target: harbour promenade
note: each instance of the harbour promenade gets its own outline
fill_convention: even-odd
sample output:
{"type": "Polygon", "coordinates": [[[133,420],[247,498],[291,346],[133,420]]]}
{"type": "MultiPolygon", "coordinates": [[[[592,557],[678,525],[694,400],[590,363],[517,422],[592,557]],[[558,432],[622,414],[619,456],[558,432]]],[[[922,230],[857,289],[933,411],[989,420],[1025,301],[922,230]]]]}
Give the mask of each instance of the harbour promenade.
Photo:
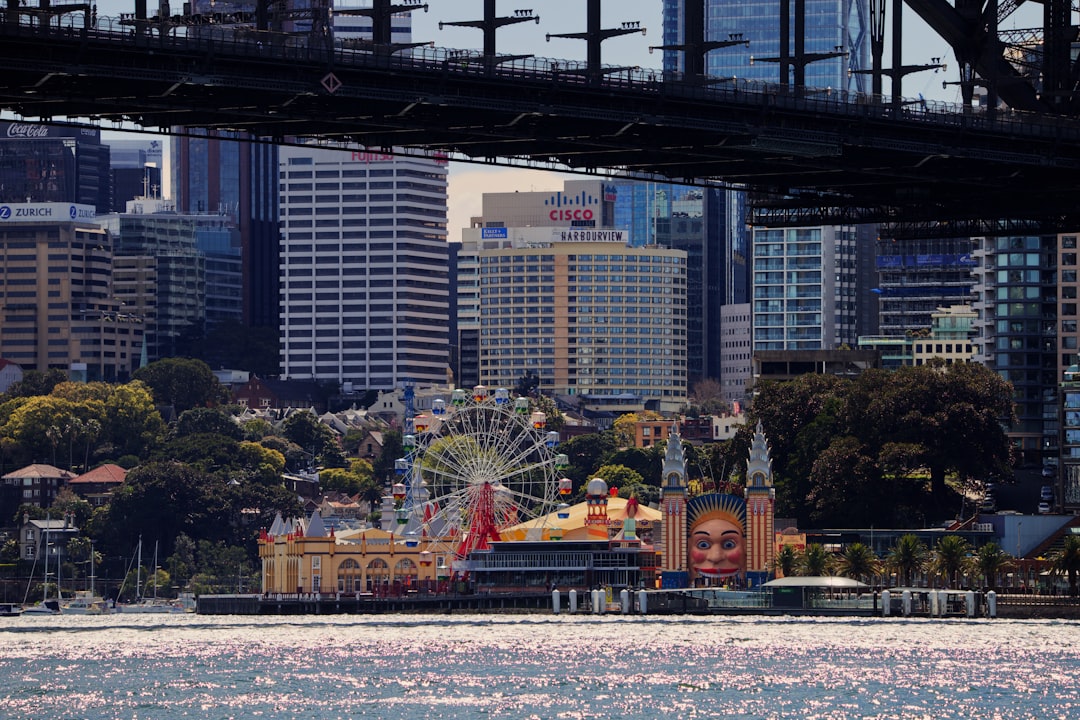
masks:
{"type": "Polygon", "coordinates": [[[371,594],[238,594],[204,595],[197,599],[197,613],[207,615],[319,615],[442,614],[469,613],[517,614],[730,615],[783,615],[837,617],[914,617],[1044,619],[1080,619],[1080,597],[938,590],[915,588],[905,591],[899,590],[853,594],[808,593],[783,596],[770,592],[703,589],[610,592],[605,590],[578,592],[453,593],[378,596],[371,594]]]}

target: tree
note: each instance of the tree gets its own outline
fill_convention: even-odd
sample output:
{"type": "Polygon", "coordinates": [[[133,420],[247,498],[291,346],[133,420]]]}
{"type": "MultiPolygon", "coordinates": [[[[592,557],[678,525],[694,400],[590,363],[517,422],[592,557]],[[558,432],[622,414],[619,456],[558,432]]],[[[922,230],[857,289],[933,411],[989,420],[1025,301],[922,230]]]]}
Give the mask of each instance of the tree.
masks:
{"type": "Polygon", "coordinates": [[[558,453],[565,454],[570,462],[564,476],[574,480],[577,487],[581,488],[597,469],[608,462],[611,456],[619,449],[617,443],[615,435],[611,430],[603,432],[586,434],[574,437],[560,444],[557,449],[558,453]]]}
{"type": "Polygon", "coordinates": [[[597,469],[595,473],[590,477],[598,477],[604,479],[610,488],[620,488],[624,486],[640,486],[644,483],[641,475],[631,469],[621,465],[604,465],[597,469]]]}
{"type": "Polygon", "coordinates": [[[727,412],[730,408],[730,404],[724,398],[723,386],[718,380],[711,378],[704,378],[693,385],[690,394],[690,402],[704,415],[713,415],[727,412]]]}
{"type": "Polygon", "coordinates": [[[383,446],[380,454],[373,464],[373,473],[375,481],[379,486],[390,481],[394,474],[395,460],[404,457],[403,437],[401,431],[397,429],[387,431],[383,435],[383,446]]]}
{"type": "Polygon", "coordinates": [[[782,577],[790,577],[794,574],[799,562],[799,554],[793,545],[788,544],[784,544],[774,557],[773,564],[773,569],[782,577]]]}
{"type": "Polygon", "coordinates": [[[67,372],[57,368],[53,368],[46,371],[30,370],[24,373],[22,380],[15,382],[10,386],[5,394],[10,398],[23,398],[50,394],[56,386],[68,380],[67,372]]]}
{"type": "Polygon", "coordinates": [[[321,491],[336,491],[351,495],[355,495],[362,491],[363,481],[359,475],[341,468],[328,468],[320,471],[319,476],[319,483],[321,491]]]}
{"type": "Polygon", "coordinates": [[[83,528],[93,513],[93,507],[85,500],[75,495],[70,486],[64,486],[58,492],[48,512],[53,517],[70,517],[75,527],[83,528]]]}
{"type": "Polygon", "coordinates": [[[202,407],[195,407],[180,414],[172,431],[173,437],[182,437],[194,434],[216,434],[239,440],[243,438],[243,431],[233,417],[219,407],[210,408],[202,407]]]}
{"type": "Polygon", "coordinates": [[[241,426],[244,440],[255,441],[259,441],[273,433],[273,426],[266,420],[262,418],[253,418],[243,422],[241,426]]]}
{"type": "Polygon", "coordinates": [[[1078,593],[1078,575],[1080,575],[1080,536],[1074,535],[1066,535],[1062,548],[1050,556],[1051,571],[1056,575],[1067,575],[1069,586],[1069,594],[1076,597],[1078,593]]]}
{"type": "Polygon", "coordinates": [[[615,434],[617,445],[622,448],[635,446],[636,423],[643,421],[659,421],[664,420],[664,416],[658,412],[647,410],[637,412],[625,413],[614,420],[612,429],[615,434]]]}
{"type": "Polygon", "coordinates": [[[300,411],[291,414],[281,424],[280,431],[287,439],[297,445],[309,454],[309,461],[313,465],[317,462],[328,465],[333,464],[329,460],[333,460],[336,465],[343,465],[340,446],[333,430],[319,420],[314,412],[300,411]]]}
{"type": "Polygon", "coordinates": [[[983,581],[983,585],[991,590],[996,589],[999,576],[1012,566],[1012,558],[1006,553],[994,542],[990,542],[977,549],[972,560],[972,567],[976,576],[983,581]]]}
{"type": "Polygon", "coordinates": [[[810,543],[803,552],[798,563],[803,574],[807,576],[823,576],[829,574],[830,556],[821,544],[817,543],[810,543]]]}
{"type": "Polygon", "coordinates": [[[900,537],[890,552],[888,559],[888,565],[898,576],[898,581],[901,586],[912,586],[916,574],[922,572],[925,567],[928,557],[928,551],[924,543],[915,534],[909,533],[900,537]]]}
{"type": "Polygon", "coordinates": [[[837,569],[842,576],[866,582],[880,572],[880,562],[871,548],[863,543],[856,542],[846,546],[837,562],[837,569]]]}
{"type": "Polygon", "coordinates": [[[194,407],[209,407],[227,402],[229,392],[218,380],[205,362],[188,358],[166,358],[150,364],[135,371],[132,378],[143,382],[151,389],[155,402],[160,405],[171,405],[179,414],[194,407]]]}
{"type": "Polygon", "coordinates": [[[518,380],[513,389],[514,397],[536,397],[539,393],[540,378],[536,373],[530,370],[525,372],[518,380]]]}
{"type": "Polygon", "coordinates": [[[105,412],[102,436],[114,449],[115,457],[134,455],[144,458],[161,440],[165,432],[165,424],[154,403],[152,392],[148,386],[138,381],[133,381],[116,387],[105,402],[105,412]]]}
{"type": "Polygon", "coordinates": [[[938,541],[933,551],[932,565],[934,572],[944,580],[946,587],[958,587],[960,573],[966,566],[971,554],[971,546],[967,540],[957,535],[947,535],[938,541]]]}

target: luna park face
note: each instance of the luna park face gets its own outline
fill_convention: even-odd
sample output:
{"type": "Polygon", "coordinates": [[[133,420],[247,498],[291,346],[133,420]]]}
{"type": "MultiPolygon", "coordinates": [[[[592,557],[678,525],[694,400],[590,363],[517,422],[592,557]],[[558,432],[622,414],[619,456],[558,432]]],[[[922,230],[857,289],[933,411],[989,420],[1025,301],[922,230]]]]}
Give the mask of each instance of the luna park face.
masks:
{"type": "Polygon", "coordinates": [[[699,523],[692,528],[689,540],[689,570],[691,579],[699,577],[707,577],[721,579],[732,577],[742,570],[745,554],[745,541],[742,530],[732,522],[719,518],[713,518],[699,523]]]}

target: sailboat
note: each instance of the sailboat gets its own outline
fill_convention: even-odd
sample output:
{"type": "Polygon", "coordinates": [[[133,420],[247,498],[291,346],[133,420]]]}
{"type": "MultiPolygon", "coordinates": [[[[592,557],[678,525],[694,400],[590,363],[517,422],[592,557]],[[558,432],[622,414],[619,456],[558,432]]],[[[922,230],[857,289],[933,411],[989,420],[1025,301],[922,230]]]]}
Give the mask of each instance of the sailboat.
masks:
{"type": "MultiPolygon", "coordinates": [[[[95,594],[94,587],[94,566],[93,547],[91,543],[90,574],[90,586],[89,591],[76,592],[74,597],[67,601],[61,601],[61,612],[65,614],[86,615],[96,615],[107,614],[112,611],[108,602],[103,598],[95,594]]],[[[59,587],[59,576],[58,578],[58,589],[59,587]]]]}
{"type": "Polygon", "coordinates": [[[125,613],[163,613],[184,612],[183,608],[179,607],[168,601],[158,599],[157,594],[158,560],[158,544],[155,540],[154,559],[154,575],[153,598],[142,597],[141,572],[142,536],[140,536],[137,548],[137,577],[136,584],[137,598],[135,602],[116,606],[118,611],[125,613]]]}

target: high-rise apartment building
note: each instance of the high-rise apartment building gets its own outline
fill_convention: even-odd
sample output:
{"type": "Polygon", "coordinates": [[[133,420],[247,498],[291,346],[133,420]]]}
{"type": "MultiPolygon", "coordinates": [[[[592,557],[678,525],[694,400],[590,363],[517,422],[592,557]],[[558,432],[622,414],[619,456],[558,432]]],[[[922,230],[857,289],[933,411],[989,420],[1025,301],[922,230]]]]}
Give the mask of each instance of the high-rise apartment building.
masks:
{"type": "Polygon", "coordinates": [[[449,358],[449,250],[446,242],[447,168],[442,160],[298,146],[281,148],[281,312],[282,368],[284,378],[336,382],[346,389],[392,390],[408,379],[418,385],[446,384],[449,358]]]}
{"type": "Polygon", "coordinates": [[[139,360],[143,330],[141,319],[121,306],[114,296],[112,279],[113,245],[109,233],[95,222],[95,207],[69,203],[0,203],[0,286],[2,293],[0,316],[0,351],[4,358],[20,365],[25,370],[45,371],[55,368],[67,371],[74,380],[126,381],[139,360]]]}
{"type": "Polygon", "coordinates": [[[726,305],[721,308],[721,335],[720,339],[721,357],[721,366],[719,378],[723,400],[729,403],[745,403],[753,374],[752,349],[753,342],[752,319],[752,305],[748,303],[726,305]]]}
{"type": "MultiPolygon", "coordinates": [[[[974,239],[979,247],[972,255],[976,263],[973,308],[979,315],[976,343],[979,351],[977,358],[1013,385],[1017,420],[1008,432],[1023,460],[1032,461],[1047,457],[1056,457],[1058,452],[1058,386],[1062,378],[1059,368],[1061,354],[1058,349],[1059,307],[1064,312],[1075,311],[1058,299],[1057,279],[1058,261],[1075,263],[1075,256],[1069,256],[1069,249],[1059,251],[1057,236],[1014,236],[974,239]]],[[[1062,322],[1061,328],[1071,327],[1062,322]]]]}
{"type": "Polygon", "coordinates": [[[859,244],[855,227],[824,226],[801,228],[755,228],[753,246],[753,350],[821,350],[838,349],[841,345],[856,346],[858,334],[856,311],[858,292],[856,267],[859,244]]]}

